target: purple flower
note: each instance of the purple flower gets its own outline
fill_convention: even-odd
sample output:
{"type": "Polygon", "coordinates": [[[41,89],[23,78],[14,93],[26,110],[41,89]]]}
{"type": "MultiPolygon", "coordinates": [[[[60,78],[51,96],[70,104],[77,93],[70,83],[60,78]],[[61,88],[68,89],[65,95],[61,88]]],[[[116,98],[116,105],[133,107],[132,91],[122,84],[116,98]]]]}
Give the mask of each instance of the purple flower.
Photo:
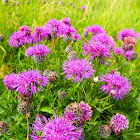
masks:
{"type": "Polygon", "coordinates": [[[30,35],[32,31],[31,28],[26,25],[22,26],[18,29],[26,35],[30,35]]]}
{"type": "Polygon", "coordinates": [[[110,50],[114,50],[114,46],[116,45],[114,39],[111,37],[103,33],[95,35],[90,39],[94,41],[100,42],[105,45],[106,45],[106,47],[110,50]]]}
{"type": "Polygon", "coordinates": [[[94,65],[90,64],[89,60],[83,59],[71,59],[70,61],[66,61],[63,65],[63,69],[64,71],[63,73],[67,74],[66,77],[66,78],[70,79],[72,78],[74,82],[78,82],[84,80],[85,78],[89,79],[90,77],[94,75],[95,69],[94,71],[93,66],[94,65]]]}
{"type": "Polygon", "coordinates": [[[101,86],[102,92],[103,92],[107,93],[105,94],[110,93],[108,94],[114,97],[112,98],[118,100],[120,97],[121,101],[124,97],[125,99],[124,95],[128,94],[130,89],[131,89],[131,85],[128,80],[129,79],[124,78],[124,77],[117,74],[110,74],[112,73],[105,75],[101,75],[103,76],[99,78],[101,79],[100,82],[104,81],[105,83],[105,84],[101,86]]]}
{"type": "Polygon", "coordinates": [[[38,57],[45,56],[49,56],[47,55],[51,52],[49,48],[46,46],[42,44],[37,44],[39,45],[34,45],[34,46],[27,49],[25,53],[28,57],[31,57],[31,55],[34,59],[37,55],[38,57]]]}
{"type": "Polygon", "coordinates": [[[124,54],[124,50],[120,47],[116,47],[118,48],[115,48],[114,52],[115,52],[117,56],[123,54],[124,54]]]}
{"type": "Polygon", "coordinates": [[[64,27],[63,36],[71,35],[72,33],[76,33],[77,31],[72,27],[74,26],[67,26],[65,25],[64,27]]]}
{"type": "Polygon", "coordinates": [[[86,10],[88,8],[86,6],[82,6],[81,8],[82,10],[86,10]]]}
{"type": "Polygon", "coordinates": [[[104,30],[100,25],[96,25],[96,24],[92,26],[88,26],[85,30],[89,33],[90,32],[92,32],[93,35],[102,34],[100,33],[106,34],[106,30],[105,32],[104,30]]]}
{"type": "Polygon", "coordinates": [[[125,51],[124,57],[128,60],[130,60],[130,56],[134,53],[131,51],[127,51],[126,53],[125,51]]]}
{"type": "Polygon", "coordinates": [[[140,34],[139,33],[135,33],[135,30],[133,29],[125,29],[119,32],[118,33],[117,37],[119,37],[117,38],[123,41],[124,41],[124,38],[127,37],[133,37],[137,39],[139,38],[140,34]]]}
{"type": "Polygon", "coordinates": [[[9,89],[7,90],[15,90],[16,86],[18,82],[19,76],[17,74],[13,73],[5,76],[3,81],[5,86],[9,89]]]}
{"type": "Polygon", "coordinates": [[[124,130],[129,128],[129,122],[127,118],[128,117],[126,117],[122,114],[117,113],[117,114],[112,117],[110,123],[110,129],[117,134],[117,137],[122,131],[126,131],[124,130]]]}
{"type": "Polygon", "coordinates": [[[69,18],[65,18],[61,20],[63,21],[62,22],[66,25],[71,26],[71,20],[69,18]]]}
{"type": "Polygon", "coordinates": [[[38,42],[42,41],[45,36],[46,36],[44,31],[43,27],[35,27],[34,32],[35,37],[38,42]]]}
{"type": "Polygon", "coordinates": [[[79,127],[74,126],[72,123],[73,122],[68,121],[64,116],[58,117],[56,115],[54,119],[51,118],[47,120],[45,116],[41,117],[44,119],[45,123],[42,123],[41,119],[39,118],[39,114],[37,117],[38,121],[34,121],[34,122],[30,128],[33,134],[34,135],[30,135],[31,139],[36,140],[41,139],[39,138],[46,140],[46,139],[49,140],[74,140],[83,139],[82,134],[83,136],[82,132],[84,130],[79,127]],[[39,134],[40,132],[40,136],[38,136],[39,134]]]}
{"type": "Polygon", "coordinates": [[[79,103],[79,105],[82,110],[82,115],[81,120],[83,123],[87,121],[90,121],[92,116],[92,113],[91,106],[87,104],[82,101],[79,103]]]}
{"type": "Polygon", "coordinates": [[[17,89],[16,87],[16,91],[18,91],[18,92],[23,94],[32,96],[35,92],[36,94],[38,89],[39,91],[39,88],[37,87],[41,86],[39,87],[43,89],[44,88],[42,87],[47,85],[49,81],[48,77],[42,76],[44,75],[41,75],[40,71],[32,70],[27,71],[21,72],[20,76],[19,74],[18,83],[16,85],[17,89]]]}
{"type": "Polygon", "coordinates": [[[72,34],[72,38],[75,40],[79,39],[80,40],[81,40],[81,36],[77,33],[76,32],[72,34]]]}
{"type": "Polygon", "coordinates": [[[88,42],[91,44],[85,43],[83,44],[83,48],[81,49],[85,50],[83,52],[85,55],[90,54],[91,55],[90,59],[92,60],[98,56],[111,57],[111,56],[108,49],[105,44],[102,44],[102,43],[98,41],[98,42],[92,40],[88,42]]]}

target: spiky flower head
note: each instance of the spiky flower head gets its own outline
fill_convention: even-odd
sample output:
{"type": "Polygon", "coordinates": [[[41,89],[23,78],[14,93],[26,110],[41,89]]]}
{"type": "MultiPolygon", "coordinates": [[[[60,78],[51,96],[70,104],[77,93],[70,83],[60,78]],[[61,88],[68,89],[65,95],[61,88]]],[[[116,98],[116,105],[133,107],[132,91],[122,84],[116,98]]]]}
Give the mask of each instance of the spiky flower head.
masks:
{"type": "Polygon", "coordinates": [[[32,139],[36,140],[41,138],[44,139],[53,140],[51,139],[56,140],[74,140],[83,139],[82,134],[83,136],[82,132],[84,130],[80,128],[75,126],[68,120],[63,116],[59,117],[55,116],[54,120],[53,118],[48,119],[47,120],[45,116],[41,117],[44,119],[45,123],[42,123],[42,122],[38,115],[37,117],[38,121],[34,121],[34,122],[30,128],[33,134],[34,135],[30,135],[31,139],[32,139]],[[40,133],[40,136],[37,135],[40,133]]]}
{"type": "Polygon", "coordinates": [[[77,59],[78,57],[78,55],[76,51],[70,51],[68,54],[67,58],[70,60],[71,59],[77,59]]]}
{"type": "Polygon", "coordinates": [[[82,6],[81,8],[83,11],[87,9],[87,6],[82,6]]]}
{"type": "Polygon", "coordinates": [[[114,49],[114,47],[116,44],[114,40],[111,36],[106,35],[105,33],[103,33],[95,35],[90,39],[95,42],[96,40],[96,42],[100,42],[106,46],[110,51],[113,51],[114,49]]]}
{"type": "Polygon", "coordinates": [[[126,131],[124,130],[129,128],[129,122],[127,118],[128,117],[126,117],[122,114],[117,113],[117,114],[112,117],[110,123],[110,127],[112,131],[116,133],[116,135],[119,135],[122,131],[126,131]]]}
{"type": "Polygon", "coordinates": [[[9,130],[9,126],[7,122],[4,121],[0,121],[0,135],[4,134],[9,130]]]}
{"type": "Polygon", "coordinates": [[[86,38],[87,36],[88,38],[88,32],[87,31],[83,31],[82,35],[86,38]]]}
{"type": "Polygon", "coordinates": [[[26,114],[30,112],[31,110],[30,104],[28,102],[24,101],[22,103],[21,101],[18,105],[17,109],[20,114],[26,114]]]}
{"type": "Polygon", "coordinates": [[[89,33],[90,32],[92,32],[93,35],[102,34],[100,33],[106,34],[106,30],[105,32],[104,30],[100,25],[96,25],[96,24],[92,26],[88,26],[85,30],[86,31],[89,33]]]}
{"type": "Polygon", "coordinates": [[[126,51],[124,55],[124,57],[128,60],[130,60],[130,58],[133,53],[132,51],[126,51]]]}
{"type": "Polygon", "coordinates": [[[88,61],[90,60],[82,59],[71,59],[70,61],[66,61],[63,65],[63,69],[64,71],[63,73],[67,74],[66,77],[66,78],[70,79],[72,78],[74,82],[79,82],[85,79],[85,78],[89,79],[90,77],[94,75],[95,70],[93,69],[93,65],[88,61]]]}
{"type": "Polygon", "coordinates": [[[20,103],[25,101],[29,103],[30,104],[33,100],[33,96],[30,96],[25,94],[19,93],[18,99],[18,103],[20,103]]]}
{"type": "Polygon", "coordinates": [[[23,94],[32,96],[35,93],[37,93],[37,90],[41,90],[39,88],[40,85],[40,88],[44,88],[42,87],[47,85],[49,80],[48,77],[43,76],[40,72],[40,71],[33,70],[29,70],[29,71],[20,72],[22,73],[19,76],[18,82],[17,86],[16,91],[18,91],[18,92],[23,94]]]}
{"type": "Polygon", "coordinates": [[[26,35],[30,35],[32,31],[31,28],[26,25],[22,26],[18,29],[26,35]]]}
{"type": "Polygon", "coordinates": [[[124,53],[124,49],[123,51],[122,47],[117,47],[117,49],[116,47],[114,51],[117,56],[122,54],[123,56],[124,53]]]}
{"type": "Polygon", "coordinates": [[[111,57],[110,52],[106,46],[107,45],[100,43],[102,42],[96,41],[91,40],[90,42],[89,40],[90,44],[86,43],[83,44],[83,49],[82,47],[83,51],[83,52],[86,56],[87,54],[90,55],[90,60],[92,60],[98,56],[100,57],[101,56],[107,57],[111,57]]]}
{"type": "Polygon", "coordinates": [[[51,52],[49,48],[46,46],[42,44],[37,44],[39,45],[34,45],[34,46],[27,49],[25,53],[28,57],[33,57],[34,59],[37,55],[38,57],[45,56],[49,56],[47,55],[51,52]]]}
{"type": "Polygon", "coordinates": [[[122,40],[123,42],[124,40],[124,38],[127,37],[135,37],[133,38],[138,39],[140,35],[139,33],[135,33],[135,30],[133,29],[125,29],[119,32],[118,33],[117,35],[118,39],[122,40]]]}
{"type": "Polygon", "coordinates": [[[62,22],[66,25],[71,26],[71,20],[69,18],[65,18],[61,20],[63,21],[62,22]]]}
{"type": "Polygon", "coordinates": [[[67,96],[66,92],[62,91],[58,91],[58,98],[61,100],[65,100],[65,99],[67,96]]]}
{"type": "Polygon", "coordinates": [[[13,73],[5,76],[3,81],[5,86],[6,86],[8,90],[15,90],[17,86],[19,77],[17,74],[13,73]]]}
{"type": "Polygon", "coordinates": [[[105,94],[110,93],[108,94],[114,97],[112,98],[118,100],[120,97],[121,101],[124,97],[125,99],[125,95],[128,94],[131,88],[131,83],[124,77],[117,74],[110,74],[112,73],[105,75],[101,75],[103,76],[99,78],[101,79],[100,82],[104,81],[105,83],[105,84],[101,86],[102,92],[103,92],[107,93],[105,94]],[[113,91],[115,92],[112,92],[113,91]]]}
{"type": "Polygon", "coordinates": [[[83,101],[82,100],[79,104],[79,105],[82,110],[81,122],[83,123],[87,121],[90,121],[92,116],[92,112],[90,104],[89,106],[87,102],[87,104],[83,101]]]}
{"type": "Polygon", "coordinates": [[[109,126],[105,124],[103,125],[101,125],[98,130],[98,132],[101,137],[102,138],[106,138],[110,136],[111,134],[111,130],[109,126]]]}

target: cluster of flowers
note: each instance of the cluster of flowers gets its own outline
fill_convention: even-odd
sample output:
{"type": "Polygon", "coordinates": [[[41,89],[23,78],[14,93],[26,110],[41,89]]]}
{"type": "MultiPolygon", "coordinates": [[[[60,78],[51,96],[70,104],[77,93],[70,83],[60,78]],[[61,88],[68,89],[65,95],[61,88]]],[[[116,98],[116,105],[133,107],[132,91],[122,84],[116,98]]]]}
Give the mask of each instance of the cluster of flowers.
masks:
{"type": "Polygon", "coordinates": [[[133,29],[125,29],[119,32],[118,33],[117,37],[122,41],[123,41],[122,47],[119,47],[115,49],[115,53],[118,55],[123,54],[125,58],[129,61],[129,60],[133,60],[137,59],[138,55],[137,54],[134,50],[134,46],[136,45],[136,39],[138,39],[140,35],[139,33],[135,33],[135,30],[133,29]]]}
{"type": "Polygon", "coordinates": [[[129,128],[129,122],[127,118],[122,114],[117,113],[117,114],[112,117],[110,123],[110,125],[109,126],[105,124],[106,125],[101,125],[98,130],[99,134],[102,138],[106,138],[110,136],[111,135],[111,131],[115,132],[117,136],[123,131],[126,131],[124,130],[129,128]]]}
{"type": "Polygon", "coordinates": [[[90,32],[92,33],[92,38],[87,42],[89,43],[84,43],[83,46],[83,54],[88,55],[86,54],[90,55],[90,59],[92,60],[96,58],[97,57],[99,57],[99,62],[100,64],[104,64],[106,59],[106,57],[111,57],[111,56],[110,52],[114,50],[115,43],[114,39],[106,34],[106,30],[105,32],[104,30],[101,26],[97,25],[92,25],[94,26],[88,26],[83,33],[83,36],[86,37],[87,37],[90,32]]]}
{"type": "Polygon", "coordinates": [[[19,31],[12,33],[11,37],[10,35],[10,41],[9,39],[10,46],[19,47],[20,47],[28,43],[31,44],[31,43],[35,43],[35,44],[44,40],[45,39],[49,41],[50,41],[54,38],[58,38],[63,37],[63,40],[66,42],[76,41],[76,39],[79,39],[80,41],[81,37],[80,36],[71,24],[71,20],[68,18],[66,18],[62,20],[62,21],[54,19],[49,20],[43,27],[36,27],[35,26],[34,31],[32,34],[31,27],[30,29],[27,25],[19,27],[19,31]]]}
{"type": "Polygon", "coordinates": [[[67,106],[65,110],[64,115],[57,117],[55,114],[54,118],[55,119],[51,118],[47,120],[45,116],[42,116],[43,120],[42,121],[38,114],[37,117],[37,121],[33,121],[35,122],[32,124],[31,130],[33,134],[34,135],[30,135],[33,140],[41,138],[48,139],[60,139],[69,140],[73,139],[74,140],[78,140],[78,138],[83,139],[82,134],[83,136],[82,130],[83,132],[83,128],[79,127],[77,127],[74,123],[83,125],[85,122],[90,120],[92,116],[92,111],[90,106],[82,101],[78,104],[76,103],[72,103],[67,106]],[[44,121],[45,121],[45,123],[41,122],[44,121]],[[38,133],[39,131],[40,133],[38,133]],[[40,136],[38,135],[40,134],[40,136]]]}

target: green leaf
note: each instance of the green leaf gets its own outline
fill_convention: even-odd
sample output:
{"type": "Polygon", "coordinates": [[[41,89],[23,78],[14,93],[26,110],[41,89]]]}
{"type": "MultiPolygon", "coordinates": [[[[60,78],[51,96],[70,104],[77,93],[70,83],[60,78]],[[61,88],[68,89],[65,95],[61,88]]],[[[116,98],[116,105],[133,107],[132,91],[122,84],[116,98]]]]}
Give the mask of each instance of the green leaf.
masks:
{"type": "Polygon", "coordinates": [[[45,112],[52,114],[54,114],[54,110],[52,108],[44,106],[44,107],[41,108],[40,111],[45,112]]]}

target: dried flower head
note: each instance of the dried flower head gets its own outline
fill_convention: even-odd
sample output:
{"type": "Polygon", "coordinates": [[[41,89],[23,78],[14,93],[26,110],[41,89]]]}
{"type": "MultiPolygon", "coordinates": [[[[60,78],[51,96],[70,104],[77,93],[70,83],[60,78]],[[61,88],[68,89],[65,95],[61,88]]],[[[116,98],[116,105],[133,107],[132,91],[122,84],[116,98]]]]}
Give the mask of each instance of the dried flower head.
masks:
{"type": "Polygon", "coordinates": [[[79,124],[81,123],[82,111],[81,107],[79,105],[79,103],[78,105],[75,101],[75,103],[72,103],[68,105],[65,109],[64,113],[66,118],[74,123],[79,124]]]}
{"type": "Polygon", "coordinates": [[[138,54],[134,52],[130,55],[130,60],[136,60],[138,58],[138,54]]]}
{"type": "Polygon", "coordinates": [[[66,92],[62,91],[58,91],[58,98],[61,100],[65,100],[65,99],[67,96],[66,92]]]}
{"type": "Polygon", "coordinates": [[[44,119],[45,123],[42,123],[42,122],[39,116],[37,116],[38,121],[34,121],[34,122],[30,128],[33,134],[29,136],[33,139],[37,139],[35,140],[42,138],[40,139],[45,139],[52,140],[50,139],[57,140],[74,140],[83,139],[82,134],[83,136],[82,132],[84,130],[80,128],[75,126],[68,120],[63,116],[59,117],[55,116],[55,118],[53,119],[51,118],[47,120],[45,116],[41,117],[44,119]],[[40,136],[37,135],[41,134],[40,135],[40,136]]]}
{"type": "Polygon", "coordinates": [[[128,124],[129,126],[129,122],[127,118],[128,117],[126,117],[122,114],[117,113],[117,114],[112,117],[110,123],[110,129],[118,135],[123,131],[126,131],[124,130],[129,128],[128,124]]]}
{"type": "Polygon", "coordinates": [[[22,103],[21,101],[18,105],[17,109],[20,114],[26,114],[30,112],[31,110],[30,104],[28,102],[24,101],[22,103]]]}
{"type": "Polygon", "coordinates": [[[0,35],[0,40],[1,42],[5,40],[5,38],[1,33],[0,35]]]}
{"type": "Polygon", "coordinates": [[[90,64],[89,60],[83,59],[71,59],[70,61],[66,61],[63,65],[63,69],[64,71],[63,73],[67,74],[66,77],[66,78],[70,79],[72,78],[74,82],[79,82],[85,79],[85,78],[89,79],[90,77],[94,75],[95,69],[94,71],[93,66],[94,65],[90,64]]]}
{"type": "Polygon", "coordinates": [[[4,121],[0,121],[0,135],[4,134],[9,130],[9,126],[7,122],[4,121]]]}
{"type": "Polygon", "coordinates": [[[52,83],[56,82],[58,78],[58,74],[54,71],[50,71],[48,74],[49,80],[49,82],[53,82],[52,83]]]}
{"type": "Polygon", "coordinates": [[[18,103],[20,103],[25,101],[29,103],[30,104],[33,100],[33,96],[30,96],[25,94],[19,93],[18,99],[18,103]]]}
{"type": "Polygon", "coordinates": [[[110,61],[105,61],[104,65],[106,66],[104,67],[110,67],[111,63],[110,61]]]}
{"type": "Polygon", "coordinates": [[[133,38],[138,39],[140,35],[139,33],[135,33],[135,30],[133,29],[125,29],[119,32],[118,33],[117,37],[121,40],[124,41],[124,38],[127,37],[135,37],[133,38]]]}
{"type": "Polygon", "coordinates": [[[101,125],[98,130],[98,132],[101,137],[102,138],[106,138],[110,136],[111,134],[111,130],[109,126],[105,124],[103,125],[101,125]]]}
{"type": "Polygon", "coordinates": [[[76,51],[70,51],[68,54],[67,58],[70,60],[71,59],[77,59],[78,57],[78,55],[76,51]]]}
{"type": "Polygon", "coordinates": [[[72,51],[73,51],[73,47],[69,45],[68,45],[65,50],[66,52],[67,53],[68,53],[72,51]]]}
{"type": "Polygon", "coordinates": [[[83,31],[82,35],[86,38],[87,36],[88,38],[88,32],[87,31],[83,31]]]}
{"type": "Polygon", "coordinates": [[[128,79],[127,79],[124,77],[117,74],[110,74],[112,73],[105,75],[101,75],[103,76],[99,78],[101,79],[100,82],[104,81],[105,83],[105,84],[101,86],[102,92],[105,92],[106,94],[108,93],[112,96],[114,97],[112,98],[118,100],[120,97],[121,101],[124,97],[125,99],[125,95],[128,94],[131,88],[131,84],[129,83],[128,79]],[[113,89],[115,93],[113,95],[111,92],[113,89]]]}

